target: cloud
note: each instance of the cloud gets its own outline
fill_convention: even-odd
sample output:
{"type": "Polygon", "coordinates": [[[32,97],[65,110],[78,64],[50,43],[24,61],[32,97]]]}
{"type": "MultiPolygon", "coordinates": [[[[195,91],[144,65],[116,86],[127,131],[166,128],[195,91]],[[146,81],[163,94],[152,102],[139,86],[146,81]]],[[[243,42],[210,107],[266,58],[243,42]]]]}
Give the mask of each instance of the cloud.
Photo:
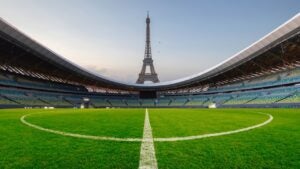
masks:
{"type": "Polygon", "coordinates": [[[136,81],[137,75],[133,75],[134,73],[128,70],[110,69],[104,67],[100,67],[96,65],[86,65],[85,68],[95,74],[107,77],[109,79],[120,81],[127,83],[132,83],[136,81]]]}
{"type": "Polygon", "coordinates": [[[101,67],[101,68],[95,65],[86,65],[85,68],[94,73],[106,76],[108,73],[108,69],[106,68],[101,67]]]}

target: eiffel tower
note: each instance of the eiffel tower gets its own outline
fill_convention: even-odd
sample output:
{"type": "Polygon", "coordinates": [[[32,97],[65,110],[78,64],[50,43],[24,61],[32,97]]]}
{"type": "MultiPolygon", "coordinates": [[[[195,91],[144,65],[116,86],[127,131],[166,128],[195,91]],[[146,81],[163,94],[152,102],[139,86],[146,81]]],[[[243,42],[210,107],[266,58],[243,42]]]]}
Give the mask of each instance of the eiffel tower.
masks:
{"type": "Polygon", "coordinates": [[[154,68],[152,56],[151,50],[150,37],[150,23],[149,12],[147,15],[146,22],[147,26],[146,27],[146,41],[145,52],[142,69],[136,82],[138,84],[144,84],[145,81],[151,81],[154,83],[158,83],[159,81],[159,80],[154,68]],[[150,73],[146,73],[146,67],[149,66],[150,68],[150,73]]]}

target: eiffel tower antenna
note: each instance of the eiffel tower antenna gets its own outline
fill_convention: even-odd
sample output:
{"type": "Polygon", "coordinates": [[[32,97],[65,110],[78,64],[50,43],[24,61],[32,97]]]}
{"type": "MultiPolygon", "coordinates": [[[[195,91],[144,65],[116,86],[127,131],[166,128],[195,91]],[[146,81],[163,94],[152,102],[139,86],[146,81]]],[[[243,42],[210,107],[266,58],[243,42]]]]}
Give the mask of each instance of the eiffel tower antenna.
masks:
{"type": "Polygon", "coordinates": [[[150,22],[149,11],[147,11],[146,26],[146,42],[144,58],[143,63],[142,69],[136,82],[138,84],[144,84],[145,81],[151,81],[154,83],[158,83],[159,81],[159,80],[154,68],[152,56],[150,38],[150,22]],[[146,67],[149,66],[150,68],[150,73],[146,73],[146,67]]]}

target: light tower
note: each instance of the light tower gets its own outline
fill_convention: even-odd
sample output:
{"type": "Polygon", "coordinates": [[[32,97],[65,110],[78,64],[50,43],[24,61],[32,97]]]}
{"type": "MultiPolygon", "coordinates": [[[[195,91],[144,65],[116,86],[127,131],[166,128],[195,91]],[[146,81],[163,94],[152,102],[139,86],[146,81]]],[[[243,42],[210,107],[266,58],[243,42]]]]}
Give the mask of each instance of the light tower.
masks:
{"type": "Polygon", "coordinates": [[[143,63],[142,69],[136,82],[138,84],[144,84],[145,81],[151,81],[154,83],[158,83],[159,81],[159,80],[154,68],[152,56],[151,50],[150,37],[150,22],[149,13],[147,13],[146,24],[146,41],[144,58],[143,63]],[[149,66],[150,68],[150,73],[146,73],[146,67],[149,66]]]}

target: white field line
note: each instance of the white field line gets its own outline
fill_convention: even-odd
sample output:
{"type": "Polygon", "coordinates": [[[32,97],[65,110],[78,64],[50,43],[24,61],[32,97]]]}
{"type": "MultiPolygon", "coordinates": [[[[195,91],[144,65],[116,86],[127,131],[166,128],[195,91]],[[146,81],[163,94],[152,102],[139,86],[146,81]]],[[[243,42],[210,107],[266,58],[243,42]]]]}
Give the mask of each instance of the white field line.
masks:
{"type": "Polygon", "coordinates": [[[228,131],[216,133],[206,134],[199,135],[193,136],[180,137],[162,138],[154,138],[154,141],[161,142],[170,142],[179,141],[192,140],[205,138],[212,137],[227,135],[243,132],[251,130],[257,128],[261,127],[269,123],[273,120],[273,116],[269,114],[265,113],[258,112],[259,114],[263,114],[269,116],[269,119],[265,121],[262,123],[252,126],[240,129],[228,131]]]}
{"type": "Polygon", "coordinates": [[[140,158],[139,165],[139,169],[157,169],[157,162],[155,154],[154,143],[152,135],[152,131],[149,118],[148,110],[146,108],[145,114],[144,129],[143,134],[143,138],[141,146],[140,158]]]}
{"type": "Polygon", "coordinates": [[[21,122],[25,124],[26,125],[39,130],[43,131],[60,135],[73,137],[86,139],[97,140],[117,141],[128,142],[140,142],[143,140],[139,138],[122,138],[112,137],[98,136],[88,135],[78,134],[66,132],[55,130],[49,129],[33,124],[30,123],[25,120],[26,117],[31,115],[34,114],[38,114],[36,113],[31,113],[33,114],[28,114],[23,116],[20,118],[21,122]]]}
{"type": "MultiPolygon", "coordinates": [[[[27,114],[22,116],[20,119],[21,122],[26,125],[33,128],[43,131],[47,132],[64,136],[87,139],[95,140],[110,141],[132,142],[141,142],[144,140],[141,138],[122,138],[112,137],[98,136],[79,134],[66,132],[62,131],[54,130],[46,128],[27,122],[25,119],[27,117],[34,114],[40,114],[38,113],[30,113],[32,114],[27,114]]],[[[224,135],[228,135],[246,131],[261,127],[269,123],[273,120],[273,116],[269,114],[263,113],[258,113],[269,116],[269,119],[262,123],[252,126],[240,129],[216,133],[207,134],[191,136],[181,137],[161,138],[153,138],[154,141],[161,142],[183,141],[188,140],[202,139],[204,138],[220,136],[224,135]]]]}

